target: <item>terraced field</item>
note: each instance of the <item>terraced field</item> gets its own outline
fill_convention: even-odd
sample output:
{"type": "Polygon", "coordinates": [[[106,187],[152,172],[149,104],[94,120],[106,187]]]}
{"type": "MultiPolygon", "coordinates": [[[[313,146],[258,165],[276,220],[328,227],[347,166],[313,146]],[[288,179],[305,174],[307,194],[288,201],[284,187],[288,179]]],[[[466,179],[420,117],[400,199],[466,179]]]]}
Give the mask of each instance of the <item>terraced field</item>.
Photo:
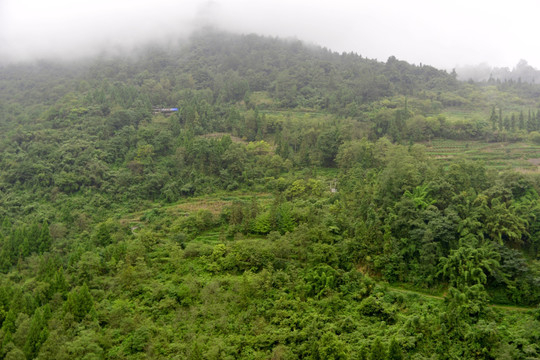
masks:
{"type": "Polygon", "coordinates": [[[441,161],[449,161],[450,159],[463,158],[472,160],[483,161],[488,167],[500,169],[512,169],[523,172],[540,172],[540,145],[522,142],[511,143],[507,142],[495,143],[489,143],[481,141],[463,141],[440,139],[436,139],[429,142],[424,143],[428,154],[441,161]]]}
{"type": "Polygon", "coordinates": [[[255,197],[261,204],[267,204],[271,202],[273,198],[272,194],[266,193],[256,193],[252,194],[240,193],[218,193],[211,195],[189,198],[172,205],[162,206],[128,214],[120,219],[120,223],[136,227],[142,226],[145,222],[152,221],[152,217],[161,217],[165,214],[169,217],[186,217],[201,210],[209,211],[214,216],[218,216],[224,208],[231,205],[235,200],[244,201],[248,201],[255,197]]]}

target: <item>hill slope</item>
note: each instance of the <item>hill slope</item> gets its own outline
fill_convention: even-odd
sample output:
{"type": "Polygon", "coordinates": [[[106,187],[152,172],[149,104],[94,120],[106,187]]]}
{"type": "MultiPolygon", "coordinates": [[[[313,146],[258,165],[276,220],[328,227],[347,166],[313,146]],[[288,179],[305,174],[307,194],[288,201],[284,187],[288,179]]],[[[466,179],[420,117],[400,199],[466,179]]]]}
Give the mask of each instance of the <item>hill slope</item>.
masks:
{"type": "Polygon", "coordinates": [[[539,356],[540,244],[540,180],[533,170],[526,174],[472,160],[485,142],[522,142],[505,152],[510,158],[540,138],[540,116],[537,85],[517,83],[461,83],[451,74],[426,66],[415,66],[391,57],[385,63],[273,38],[204,32],[169,48],[150,46],[123,57],[91,59],[74,64],[40,63],[9,65],[0,70],[0,358],[56,359],[91,358],[120,359],[232,359],[495,358],[534,358],[539,356]],[[444,294],[444,301],[388,286],[387,282],[444,294]],[[455,150],[442,161],[434,146],[442,143],[455,150]],[[509,311],[503,304],[527,306],[525,312],[509,311]],[[153,109],[178,107],[171,115],[153,109]]]}

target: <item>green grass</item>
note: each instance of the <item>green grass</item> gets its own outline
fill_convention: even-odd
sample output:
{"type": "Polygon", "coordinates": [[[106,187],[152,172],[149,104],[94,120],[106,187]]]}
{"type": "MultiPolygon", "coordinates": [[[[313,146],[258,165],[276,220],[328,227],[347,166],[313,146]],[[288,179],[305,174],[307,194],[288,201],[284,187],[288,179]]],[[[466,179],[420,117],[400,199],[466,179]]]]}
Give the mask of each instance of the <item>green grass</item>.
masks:
{"type": "Polygon", "coordinates": [[[477,119],[484,119],[489,118],[490,113],[487,111],[469,110],[458,108],[450,108],[440,114],[445,117],[448,122],[454,122],[466,120],[477,119]]]}
{"type": "Polygon", "coordinates": [[[206,244],[216,244],[222,241],[220,241],[220,240],[222,233],[219,231],[208,231],[196,237],[193,241],[198,242],[200,242],[206,244]]]}

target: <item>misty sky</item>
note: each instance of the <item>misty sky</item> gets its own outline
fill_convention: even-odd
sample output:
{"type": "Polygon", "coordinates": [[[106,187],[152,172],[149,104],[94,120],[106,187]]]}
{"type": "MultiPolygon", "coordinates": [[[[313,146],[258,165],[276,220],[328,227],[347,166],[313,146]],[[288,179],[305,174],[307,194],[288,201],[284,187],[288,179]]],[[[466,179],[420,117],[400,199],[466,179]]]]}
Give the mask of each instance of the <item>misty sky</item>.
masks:
{"type": "Polygon", "coordinates": [[[220,29],[243,33],[254,33],[289,38],[293,37],[338,51],[355,52],[363,56],[384,61],[391,55],[416,64],[422,63],[448,69],[461,65],[485,63],[495,66],[515,66],[520,59],[525,59],[536,68],[540,68],[540,47],[536,38],[540,31],[540,2],[533,0],[502,1],[498,0],[454,0],[450,1],[428,0],[312,0],[308,1],[280,0],[145,0],[0,0],[0,61],[55,57],[72,58],[99,53],[104,49],[128,49],[140,43],[162,40],[184,35],[201,26],[213,26],[220,29]]]}

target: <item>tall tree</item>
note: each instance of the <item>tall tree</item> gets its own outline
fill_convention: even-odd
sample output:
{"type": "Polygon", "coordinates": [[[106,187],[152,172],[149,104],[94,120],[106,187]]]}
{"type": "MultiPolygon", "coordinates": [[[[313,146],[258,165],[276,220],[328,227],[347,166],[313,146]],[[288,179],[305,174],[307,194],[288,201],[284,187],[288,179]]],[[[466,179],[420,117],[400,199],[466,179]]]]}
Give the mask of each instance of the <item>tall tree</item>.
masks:
{"type": "Polygon", "coordinates": [[[495,105],[494,107],[493,105],[492,110],[490,117],[490,121],[492,125],[492,129],[494,132],[497,128],[497,119],[498,119],[497,115],[495,111],[495,105]]]}

